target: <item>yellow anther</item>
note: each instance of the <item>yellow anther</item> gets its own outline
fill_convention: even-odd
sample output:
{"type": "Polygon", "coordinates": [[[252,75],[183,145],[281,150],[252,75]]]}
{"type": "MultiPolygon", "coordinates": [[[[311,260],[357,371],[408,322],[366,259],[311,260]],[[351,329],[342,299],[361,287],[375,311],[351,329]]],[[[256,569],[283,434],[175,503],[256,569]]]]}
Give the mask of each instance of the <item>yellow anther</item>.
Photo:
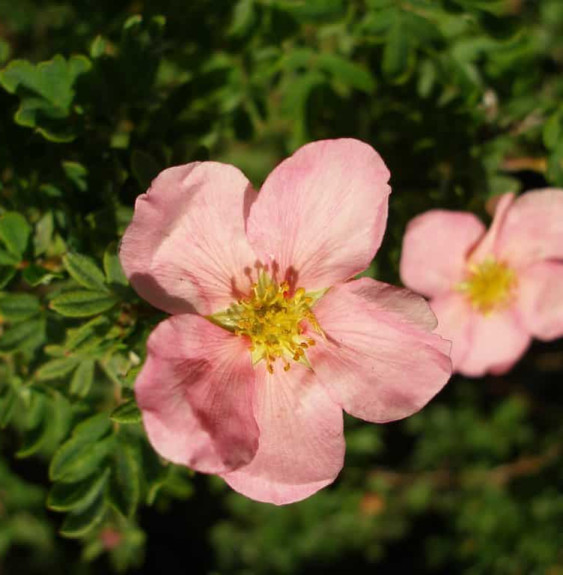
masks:
{"type": "Polygon", "coordinates": [[[456,285],[455,289],[465,294],[473,307],[483,315],[487,315],[493,312],[507,307],[513,299],[517,286],[517,279],[515,273],[505,264],[492,258],[488,258],[481,263],[472,265],[468,268],[466,280],[456,285]]]}
{"type": "Polygon", "coordinates": [[[256,364],[263,360],[269,373],[274,373],[274,363],[277,358],[283,359],[283,369],[287,371],[291,368],[290,360],[309,365],[304,350],[314,344],[314,340],[304,335],[308,327],[321,334],[323,333],[311,308],[324,292],[318,292],[311,297],[300,287],[291,295],[289,283],[285,282],[278,284],[265,272],[261,272],[257,281],[252,287],[252,292],[250,296],[242,298],[228,309],[209,317],[212,322],[232,331],[237,335],[248,338],[253,363],[256,364]]]}

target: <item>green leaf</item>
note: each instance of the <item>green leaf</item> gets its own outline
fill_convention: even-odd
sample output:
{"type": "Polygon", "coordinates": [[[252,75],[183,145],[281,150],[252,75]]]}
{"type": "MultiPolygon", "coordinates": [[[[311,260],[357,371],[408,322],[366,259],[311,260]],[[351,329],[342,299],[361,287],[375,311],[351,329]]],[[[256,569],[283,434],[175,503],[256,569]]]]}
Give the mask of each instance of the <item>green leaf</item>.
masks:
{"type": "Polygon", "coordinates": [[[52,480],[57,481],[62,480],[66,482],[74,482],[82,480],[96,471],[101,466],[103,461],[109,456],[115,445],[115,437],[111,435],[110,436],[98,441],[83,435],[73,437],[62,445],[57,451],[51,463],[49,472],[52,480]]]}
{"type": "Polygon", "coordinates": [[[117,423],[124,424],[132,424],[142,422],[141,412],[133,398],[117,407],[110,415],[111,420],[117,423]]]}
{"type": "Polygon", "coordinates": [[[46,212],[40,219],[35,226],[35,231],[33,241],[35,255],[37,256],[41,255],[47,251],[51,243],[54,231],[54,220],[52,212],[46,212]]]}
{"type": "Polygon", "coordinates": [[[10,388],[7,393],[0,401],[0,429],[4,429],[10,422],[16,405],[17,399],[17,395],[15,391],[10,388]]]}
{"type": "Polygon", "coordinates": [[[403,24],[403,19],[397,14],[387,36],[383,54],[382,69],[384,76],[396,82],[399,82],[405,79],[408,72],[410,55],[410,40],[403,24]]]}
{"type": "Polygon", "coordinates": [[[128,281],[124,273],[118,256],[112,248],[111,245],[105,252],[103,261],[104,269],[108,283],[111,283],[125,286],[128,285],[128,281]]]}
{"type": "Polygon", "coordinates": [[[21,260],[21,256],[15,256],[9,252],[4,250],[0,248],[0,265],[5,266],[14,266],[18,264],[21,260]]]}
{"type": "Polygon", "coordinates": [[[101,57],[106,53],[107,43],[106,39],[99,35],[98,34],[93,41],[90,47],[90,56],[93,60],[101,57]]]}
{"type": "Polygon", "coordinates": [[[16,269],[12,267],[0,266],[0,289],[3,289],[12,279],[16,273],[16,269]]]}
{"type": "Polygon", "coordinates": [[[555,148],[560,139],[561,133],[561,116],[558,110],[556,113],[552,114],[549,118],[545,123],[543,127],[543,141],[546,148],[550,150],[555,148]]]}
{"type": "Polygon", "coordinates": [[[74,437],[84,437],[89,438],[94,441],[103,437],[111,431],[112,425],[107,413],[99,413],[79,423],[74,429],[72,435],[74,437]]]}
{"type": "Polygon", "coordinates": [[[140,490],[140,479],[139,466],[136,460],[132,448],[125,444],[122,444],[115,450],[110,480],[109,497],[110,501],[116,509],[126,517],[131,517],[134,513],[139,502],[140,490]]]}
{"type": "Polygon", "coordinates": [[[41,345],[45,339],[45,321],[42,317],[41,319],[34,319],[16,324],[5,331],[0,339],[0,351],[32,350],[41,345]]]}
{"type": "Polygon", "coordinates": [[[0,318],[10,322],[16,322],[28,319],[39,313],[40,309],[40,304],[38,298],[34,295],[23,293],[18,293],[16,294],[10,294],[0,297],[0,318]]]}
{"type": "Polygon", "coordinates": [[[75,186],[80,192],[85,192],[88,188],[88,184],[87,180],[88,174],[88,170],[81,164],[77,162],[69,161],[63,161],[62,164],[63,169],[66,175],[69,179],[75,186]]]}
{"type": "Polygon", "coordinates": [[[63,261],[65,267],[73,279],[82,286],[97,291],[108,291],[105,282],[105,278],[103,273],[92,259],[86,256],[76,253],[69,253],[64,256],[63,261]]]}
{"type": "Polygon", "coordinates": [[[362,91],[369,94],[373,92],[375,88],[375,82],[370,72],[362,66],[335,54],[324,53],[318,56],[317,62],[320,68],[331,74],[335,80],[337,80],[348,87],[362,91]]]}
{"type": "Polygon", "coordinates": [[[233,37],[241,37],[248,33],[253,27],[256,21],[256,10],[254,0],[239,0],[234,7],[232,20],[228,32],[229,35],[233,37]]]}
{"type": "Polygon", "coordinates": [[[33,264],[24,269],[22,273],[22,277],[30,286],[35,287],[41,284],[47,284],[54,278],[58,276],[45,269],[37,265],[33,264]]]}
{"type": "Polygon", "coordinates": [[[100,292],[84,290],[73,290],[64,293],[54,298],[50,303],[50,307],[62,315],[68,317],[86,317],[99,314],[112,308],[117,303],[117,299],[113,294],[100,292]]]}
{"type": "Polygon", "coordinates": [[[9,251],[15,256],[21,259],[26,249],[31,231],[31,227],[20,213],[16,212],[7,212],[0,216],[0,238],[6,246],[9,251]]]}
{"type": "Polygon", "coordinates": [[[47,506],[51,509],[57,511],[68,511],[77,508],[85,508],[96,498],[103,489],[111,472],[108,467],[103,473],[96,473],[79,482],[74,483],[58,482],[54,484],[49,493],[47,500],[47,506]]]}
{"type": "Polygon", "coordinates": [[[95,364],[94,360],[89,359],[82,361],[74,373],[70,385],[70,394],[79,397],[86,397],[91,387],[93,380],[95,364]]]}
{"type": "Polygon", "coordinates": [[[49,417],[43,417],[39,423],[34,427],[26,432],[20,449],[16,453],[16,457],[21,458],[29,457],[37,452],[43,445],[48,437],[49,427],[49,417]]]}
{"type": "Polygon", "coordinates": [[[84,508],[77,509],[68,514],[60,530],[60,534],[65,537],[74,538],[79,538],[85,535],[102,521],[106,508],[104,488],[102,488],[94,499],[84,508]]]}
{"type": "Polygon", "coordinates": [[[38,380],[42,381],[62,378],[71,372],[78,364],[80,360],[75,357],[67,357],[63,358],[59,358],[48,361],[41,366],[36,373],[38,380]]]}
{"type": "Polygon", "coordinates": [[[73,56],[68,60],[57,54],[52,60],[35,65],[26,60],[13,60],[4,70],[0,71],[0,85],[7,91],[20,97],[20,106],[14,117],[16,123],[25,127],[34,128],[46,139],[57,142],[71,141],[75,138],[68,121],[64,121],[70,116],[75,93],[75,84],[78,77],[91,69],[91,63],[85,56],[73,56]]]}

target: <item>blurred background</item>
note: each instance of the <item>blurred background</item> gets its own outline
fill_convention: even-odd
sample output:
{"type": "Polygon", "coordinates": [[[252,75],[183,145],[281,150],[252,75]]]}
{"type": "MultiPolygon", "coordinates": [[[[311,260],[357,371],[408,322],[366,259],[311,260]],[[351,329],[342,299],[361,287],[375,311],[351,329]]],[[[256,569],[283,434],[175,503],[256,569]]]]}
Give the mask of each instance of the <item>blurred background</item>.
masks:
{"type": "Polygon", "coordinates": [[[145,439],[132,391],[150,329],[165,316],[137,298],[120,271],[115,248],[131,216],[134,201],[162,168],[204,158],[237,164],[257,186],[280,160],[309,140],[350,136],[372,143],[391,169],[393,190],[386,239],[367,275],[397,284],[401,240],[407,221],[418,213],[436,207],[473,211],[488,221],[487,203],[495,194],[563,184],[563,1],[547,0],[0,0],[0,309],[0,573],[8,575],[137,573],[206,574],[394,573],[563,575],[563,342],[536,343],[514,370],[503,376],[469,380],[456,376],[425,410],[407,420],[382,426],[346,419],[346,466],[335,484],[303,502],[282,508],[253,502],[233,493],[219,480],[160,462],[145,439]]]}

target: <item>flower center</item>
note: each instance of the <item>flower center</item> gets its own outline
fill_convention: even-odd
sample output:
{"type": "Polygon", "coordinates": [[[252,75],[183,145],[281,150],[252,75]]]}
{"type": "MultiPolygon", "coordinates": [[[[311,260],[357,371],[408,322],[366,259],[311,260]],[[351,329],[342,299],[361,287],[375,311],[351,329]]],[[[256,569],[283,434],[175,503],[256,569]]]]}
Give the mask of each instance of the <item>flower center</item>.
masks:
{"type": "Polygon", "coordinates": [[[476,310],[485,315],[507,306],[513,298],[517,284],[516,274],[505,264],[497,261],[492,258],[488,258],[482,262],[469,266],[467,280],[456,285],[456,289],[466,294],[471,304],[476,310]]]}
{"type": "Polygon", "coordinates": [[[256,364],[263,359],[269,372],[273,374],[275,361],[281,358],[285,372],[290,369],[290,359],[310,366],[304,352],[309,347],[315,345],[315,341],[305,333],[305,321],[318,333],[323,333],[311,308],[314,304],[326,291],[308,293],[302,288],[298,288],[292,296],[288,283],[284,282],[278,285],[267,273],[261,271],[257,283],[253,284],[251,294],[239,300],[226,310],[210,317],[211,321],[226,329],[249,339],[252,363],[256,364]]]}

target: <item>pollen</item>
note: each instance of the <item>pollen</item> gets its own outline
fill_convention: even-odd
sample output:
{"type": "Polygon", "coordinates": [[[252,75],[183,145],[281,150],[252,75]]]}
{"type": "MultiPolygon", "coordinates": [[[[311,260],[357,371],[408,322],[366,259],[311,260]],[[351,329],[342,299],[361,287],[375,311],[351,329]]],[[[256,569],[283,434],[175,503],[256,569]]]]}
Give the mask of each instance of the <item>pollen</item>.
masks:
{"type": "Polygon", "coordinates": [[[308,327],[322,335],[322,331],[312,310],[313,305],[325,292],[308,293],[302,288],[298,288],[292,293],[288,282],[276,283],[266,272],[261,271],[257,282],[252,286],[250,295],[239,300],[226,310],[210,317],[213,322],[248,340],[253,364],[265,361],[268,372],[273,373],[276,362],[287,372],[294,361],[309,366],[306,354],[308,348],[315,345],[315,340],[310,337],[308,327]]]}
{"type": "Polygon", "coordinates": [[[517,279],[515,273],[507,265],[492,258],[487,258],[482,263],[472,265],[468,268],[466,280],[456,285],[456,290],[465,294],[474,308],[483,315],[488,315],[495,311],[506,308],[514,298],[517,285],[517,279]]]}

